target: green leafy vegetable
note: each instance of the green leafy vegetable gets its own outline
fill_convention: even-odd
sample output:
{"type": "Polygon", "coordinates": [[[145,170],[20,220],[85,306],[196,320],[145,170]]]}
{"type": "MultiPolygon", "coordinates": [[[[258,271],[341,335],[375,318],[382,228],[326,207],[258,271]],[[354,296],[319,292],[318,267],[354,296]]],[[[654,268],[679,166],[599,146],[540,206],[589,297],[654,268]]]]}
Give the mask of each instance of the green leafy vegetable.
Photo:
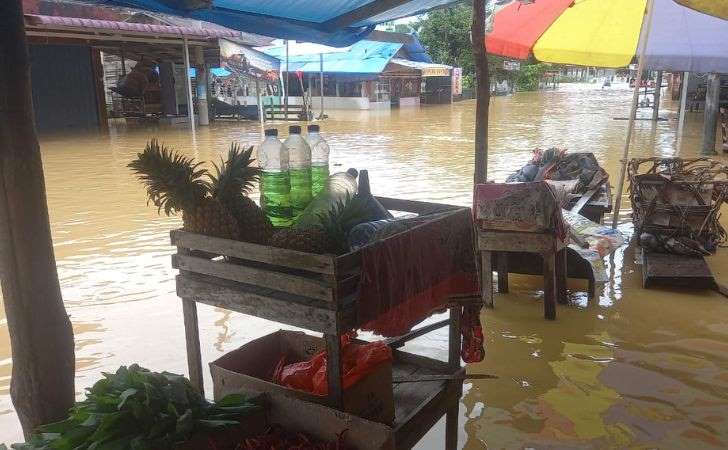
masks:
{"type": "MultiPolygon", "coordinates": [[[[200,396],[185,377],[167,372],[152,372],[137,365],[122,366],[113,374],[103,373],[104,377],[87,390],[87,398],[73,406],[66,420],[42,426],[36,429],[29,442],[10,446],[16,450],[164,450],[186,441],[197,432],[240,424],[239,420],[247,415],[260,410],[260,406],[239,394],[229,396],[216,403],[210,403],[200,396]]],[[[1,443],[0,450],[8,450],[1,443]]]]}

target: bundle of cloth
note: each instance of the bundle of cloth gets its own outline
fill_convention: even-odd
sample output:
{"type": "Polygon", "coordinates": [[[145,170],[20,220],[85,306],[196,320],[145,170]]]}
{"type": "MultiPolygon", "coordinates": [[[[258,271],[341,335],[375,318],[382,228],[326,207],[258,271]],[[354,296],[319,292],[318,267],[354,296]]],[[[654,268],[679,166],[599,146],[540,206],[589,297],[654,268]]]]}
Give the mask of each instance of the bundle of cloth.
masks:
{"type": "Polygon", "coordinates": [[[608,174],[599,165],[592,152],[568,153],[566,149],[553,147],[546,150],[534,149],[532,160],[506,179],[507,183],[518,182],[528,182],[548,180],[559,181],[565,181],[572,180],[577,181],[573,193],[582,193],[607,180],[608,174]]]}

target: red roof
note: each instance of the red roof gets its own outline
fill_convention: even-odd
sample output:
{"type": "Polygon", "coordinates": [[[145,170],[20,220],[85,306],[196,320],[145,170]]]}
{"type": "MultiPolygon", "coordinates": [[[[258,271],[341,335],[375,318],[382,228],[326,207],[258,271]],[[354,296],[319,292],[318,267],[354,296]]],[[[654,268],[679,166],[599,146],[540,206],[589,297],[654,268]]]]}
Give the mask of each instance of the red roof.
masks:
{"type": "Polygon", "coordinates": [[[94,29],[123,31],[140,33],[172,35],[188,37],[219,38],[233,38],[240,37],[241,33],[238,31],[223,29],[207,30],[209,29],[177,26],[137,23],[83,18],[27,14],[24,16],[27,24],[36,26],[41,25],[53,27],[60,27],[94,29]]]}

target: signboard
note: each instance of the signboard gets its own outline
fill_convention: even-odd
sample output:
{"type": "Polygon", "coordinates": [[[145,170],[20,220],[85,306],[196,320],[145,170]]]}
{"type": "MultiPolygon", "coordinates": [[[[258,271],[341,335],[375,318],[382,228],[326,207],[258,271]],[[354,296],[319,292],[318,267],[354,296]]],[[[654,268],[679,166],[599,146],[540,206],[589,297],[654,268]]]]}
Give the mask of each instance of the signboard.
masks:
{"type": "Polygon", "coordinates": [[[421,77],[438,77],[443,76],[445,77],[450,76],[450,69],[447,67],[425,67],[421,69],[421,77]]]}
{"type": "Polygon", "coordinates": [[[517,61],[505,60],[503,62],[503,69],[509,71],[515,71],[520,70],[520,62],[517,61]]]}
{"type": "Polygon", "coordinates": [[[462,95],[462,68],[452,68],[452,94],[456,96],[462,95]]]}
{"type": "Polygon", "coordinates": [[[221,66],[236,75],[251,75],[258,78],[273,79],[277,79],[277,73],[281,63],[275,58],[253,49],[221,38],[219,42],[221,66]]]}

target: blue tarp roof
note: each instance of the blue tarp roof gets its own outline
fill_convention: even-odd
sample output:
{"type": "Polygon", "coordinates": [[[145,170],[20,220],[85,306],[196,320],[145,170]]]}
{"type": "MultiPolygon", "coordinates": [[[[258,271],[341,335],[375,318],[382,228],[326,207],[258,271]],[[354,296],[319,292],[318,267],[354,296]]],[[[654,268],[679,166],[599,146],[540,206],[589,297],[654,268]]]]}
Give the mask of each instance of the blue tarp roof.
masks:
{"type": "Polygon", "coordinates": [[[366,36],[376,24],[419,14],[450,4],[458,3],[463,0],[264,0],[211,0],[212,8],[188,10],[181,6],[186,3],[181,0],[86,0],[101,3],[138,8],[216,23],[234,29],[269,36],[302,41],[317,42],[340,47],[350,45],[366,36]]]}
{"type": "MultiPolygon", "coordinates": [[[[343,51],[335,51],[324,53],[324,72],[329,73],[354,74],[378,74],[382,72],[388,63],[402,47],[403,43],[397,43],[362,40],[343,51]]],[[[289,68],[290,72],[300,71],[306,73],[314,72],[318,73],[320,69],[320,53],[310,53],[289,56],[289,68]]],[[[285,68],[285,47],[271,47],[262,51],[281,60],[281,68],[285,68]]]]}

